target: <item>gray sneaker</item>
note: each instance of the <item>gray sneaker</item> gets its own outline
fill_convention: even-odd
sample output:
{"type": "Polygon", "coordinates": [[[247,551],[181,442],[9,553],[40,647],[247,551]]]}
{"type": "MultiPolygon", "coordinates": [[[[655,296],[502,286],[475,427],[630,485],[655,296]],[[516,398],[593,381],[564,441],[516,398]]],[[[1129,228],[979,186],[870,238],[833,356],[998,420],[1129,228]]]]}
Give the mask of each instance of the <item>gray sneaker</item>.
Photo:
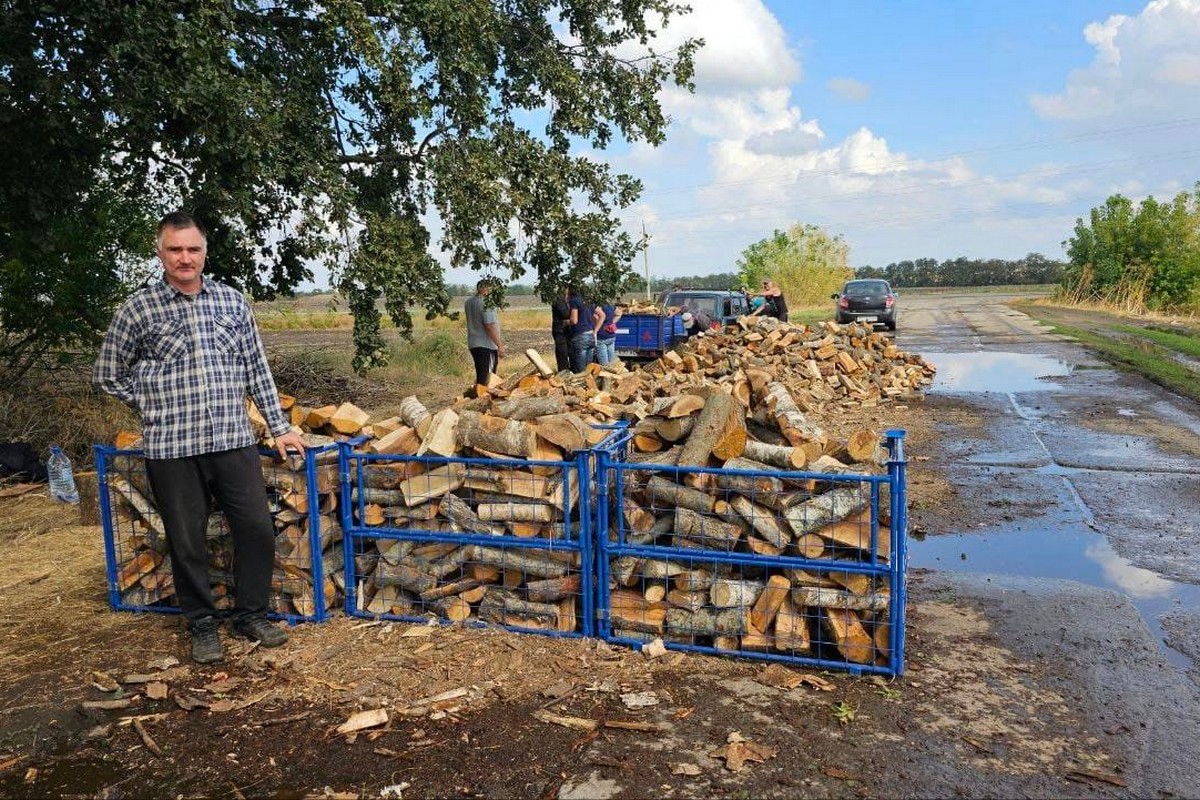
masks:
{"type": "Polygon", "coordinates": [[[219,622],[214,618],[210,616],[192,622],[189,627],[192,637],[192,658],[195,663],[205,664],[223,661],[224,655],[219,635],[219,622]]]}
{"type": "Polygon", "coordinates": [[[264,614],[249,614],[235,620],[233,624],[233,630],[240,635],[250,640],[259,642],[262,647],[269,648],[280,646],[287,642],[288,638],[286,631],[268,621],[264,614]]]}

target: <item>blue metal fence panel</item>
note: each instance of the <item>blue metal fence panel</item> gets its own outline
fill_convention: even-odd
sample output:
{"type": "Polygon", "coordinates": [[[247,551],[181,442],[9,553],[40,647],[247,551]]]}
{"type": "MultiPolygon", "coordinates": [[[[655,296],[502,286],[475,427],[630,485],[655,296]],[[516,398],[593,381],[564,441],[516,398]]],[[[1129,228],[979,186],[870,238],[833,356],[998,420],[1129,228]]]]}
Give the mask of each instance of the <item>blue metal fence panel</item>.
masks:
{"type": "Polygon", "coordinates": [[[583,450],[567,461],[363,454],[341,449],[342,503],[346,574],[346,614],[359,617],[501,626],[512,630],[559,636],[593,636],[595,590],[592,537],[591,454],[583,450]]]}
{"type": "Polygon", "coordinates": [[[888,474],[834,474],[798,471],[686,468],[627,457],[628,436],[619,437],[597,451],[597,493],[609,498],[598,506],[596,524],[598,633],[608,641],[634,646],[660,636],[668,648],[801,664],[866,673],[900,674],[903,670],[906,553],[905,470],[901,431],[888,431],[888,474]]]}
{"type": "MultiPolygon", "coordinates": [[[[290,455],[286,462],[279,461],[272,450],[261,450],[268,503],[276,530],[275,565],[269,602],[271,618],[293,622],[323,620],[342,600],[342,554],[340,521],[336,509],[339,493],[338,448],[333,444],[308,449],[304,455],[290,455]]],[[[93,447],[98,477],[109,601],[113,610],[166,613],[178,613],[165,533],[153,503],[142,452],[97,445],[93,447]]],[[[232,539],[222,514],[216,512],[209,519],[210,575],[218,608],[232,609],[234,595],[232,539]]]]}

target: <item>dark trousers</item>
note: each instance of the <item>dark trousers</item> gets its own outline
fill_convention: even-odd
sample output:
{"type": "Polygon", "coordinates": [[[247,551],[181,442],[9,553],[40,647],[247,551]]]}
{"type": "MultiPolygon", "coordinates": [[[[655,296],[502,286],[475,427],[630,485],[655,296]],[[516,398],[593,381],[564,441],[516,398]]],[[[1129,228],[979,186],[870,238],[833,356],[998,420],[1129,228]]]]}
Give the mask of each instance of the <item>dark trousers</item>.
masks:
{"type": "Polygon", "coordinates": [[[485,347],[469,347],[474,364],[475,372],[475,384],[487,386],[489,375],[495,370],[497,350],[485,347]]]}
{"type": "Polygon", "coordinates": [[[236,596],[233,618],[267,611],[274,558],[274,527],[268,511],[265,485],[258,453],[254,445],[238,449],[175,459],[146,459],[147,474],[168,539],[176,596],[184,616],[190,622],[209,616],[217,616],[209,578],[210,554],[205,534],[214,499],[225,514],[232,532],[234,548],[233,567],[236,596]]]}
{"type": "Polygon", "coordinates": [[[571,351],[570,338],[566,336],[557,336],[553,336],[555,349],[556,367],[559,372],[571,369],[570,359],[571,351]]]}

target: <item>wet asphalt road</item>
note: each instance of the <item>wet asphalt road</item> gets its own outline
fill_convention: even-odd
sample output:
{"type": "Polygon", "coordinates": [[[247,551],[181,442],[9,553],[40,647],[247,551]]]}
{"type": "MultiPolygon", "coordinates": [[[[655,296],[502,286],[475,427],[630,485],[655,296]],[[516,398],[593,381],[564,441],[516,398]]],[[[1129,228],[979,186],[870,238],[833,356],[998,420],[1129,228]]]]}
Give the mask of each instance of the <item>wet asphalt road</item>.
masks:
{"type": "MultiPolygon", "coordinates": [[[[1200,796],[1200,407],[1141,379],[1112,371],[1077,345],[1003,304],[1011,297],[985,294],[905,295],[897,342],[906,350],[922,353],[939,367],[939,377],[925,404],[940,432],[941,452],[928,455],[955,490],[954,500],[930,528],[930,537],[911,545],[910,564],[919,577],[913,594],[915,610],[946,597],[982,612],[990,635],[1021,659],[1044,666],[1038,688],[1065,700],[1071,722],[1062,728],[1087,732],[1111,773],[1120,775],[1126,786],[1090,783],[1091,793],[1102,796],[1200,796]]],[[[929,791],[930,784],[917,780],[907,788],[918,795],[929,791]]],[[[1016,781],[1009,789],[1027,794],[1032,785],[1016,781]]],[[[1061,764],[1046,764],[1047,772],[1061,771],[1061,764]]],[[[965,788],[979,785],[962,775],[965,788]]]]}

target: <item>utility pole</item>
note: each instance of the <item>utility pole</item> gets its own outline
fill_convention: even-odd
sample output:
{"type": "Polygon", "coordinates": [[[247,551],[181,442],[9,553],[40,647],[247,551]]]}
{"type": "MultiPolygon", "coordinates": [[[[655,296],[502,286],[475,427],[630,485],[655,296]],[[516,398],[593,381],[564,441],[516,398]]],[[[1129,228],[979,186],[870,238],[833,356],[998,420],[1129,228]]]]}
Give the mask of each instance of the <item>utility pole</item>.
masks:
{"type": "Polygon", "coordinates": [[[646,286],[646,294],[647,302],[651,302],[650,270],[648,258],[648,245],[649,239],[643,219],[642,221],[642,238],[640,243],[643,248],[644,266],[646,286]]]}

